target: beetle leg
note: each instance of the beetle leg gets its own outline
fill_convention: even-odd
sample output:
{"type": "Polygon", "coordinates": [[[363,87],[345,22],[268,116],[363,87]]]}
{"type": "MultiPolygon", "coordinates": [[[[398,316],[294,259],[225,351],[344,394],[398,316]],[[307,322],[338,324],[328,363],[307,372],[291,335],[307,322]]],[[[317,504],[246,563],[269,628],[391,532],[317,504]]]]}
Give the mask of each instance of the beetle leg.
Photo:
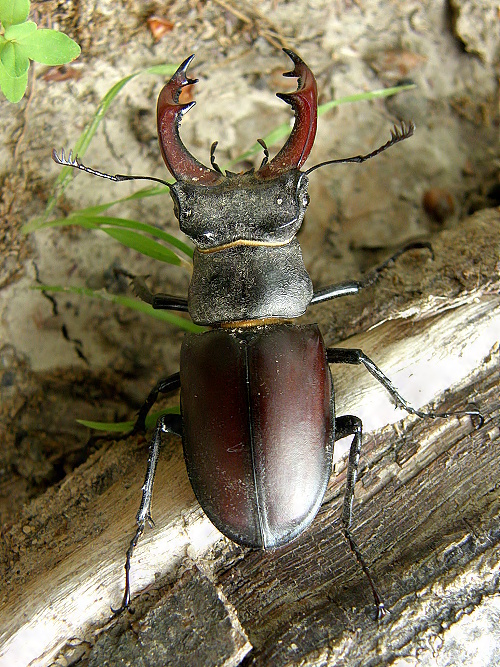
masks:
{"type": "Polygon", "coordinates": [[[142,489],[142,496],[139,510],[136,517],[137,525],[137,529],[130,543],[126,553],[125,572],[125,588],[121,606],[117,609],[112,608],[112,612],[116,614],[123,612],[130,605],[130,579],[131,559],[136,546],[145,529],[146,523],[153,528],[154,524],[151,513],[152,494],[155,474],[161,443],[161,432],[167,432],[182,436],[182,419],[180,415],[174,414],[166,414],[159,418],[150,444],[146,475],[142,489]]]}
{"type": "Polygon", "coordinates": [[[478,422],[477,429],[482,426],[484,419],[479,411],[475,408],[468,410],[449,412],[444,412],[424,411],[415,409],[401,395],[397,390],[391,381],[373,361],[359,349],[331,348],[327,348],[327,357],[328,363],[362,364],[385,388],[389,393],[395,402],[397,406],[401,407],[409,413],[424,418],[446,418],[452,416],[461,416],[468,415],[478,417],[478,422]]]}
{"type": "Polygon", "coordinates": [[[131,275],[128,276],[132,279],[132,286],[134,294],[143,301],[150,304],[155,309],[175,310],[177,311],[188,312],[188,304],[187,299],[162,293],[153,294],[146,285],[144,278],[131,275]]]}
{"type": "Polygon", "coordinates": [[[136,433],[145,431],[145,420],[150,410],[156,401],[160,393],[167,393],[176,390],[180,387],[180,374],[178,372],[165,378],[159,380],[155,386],[150,392],[140,409],[138,415],[136,422],[132,430],[128,435],[131,435],[136,433]]]}
{"type": "Polygon", "coordinates": [[[319,290],[315,291],[309,305],[313,305],[325,301],[340,297],[358,293],[362,289],[363,285],[360,281],[345,281],[340,283],[328,286],[319,290]]]}
{"type": "Polygon", "coordinates": [[[347,471],[346,487],[343,510],[342,519],[344,526],[344,534],[352,552],[355,556],[364,573],[367,578],[373,594],[377,611],[377,620],[389,613],[374,583],[366,563],[359,549],[352,536],[350,529],[352,518],[352,508],[354,496],[354,490],[356,481],[362,442],[362,422],[358,417],[350,415],[346,415],[335,418],[335,439],[337,440],[350,435],[354,436],[350,448],[347,471]]]}
{"type": "Polygon", "coordinates": [[[403,254],[413,249],[419,249],[423,248],[428,249],[432,254],[432,248],[431,244],[425,241],[415,241],[405,245],[399,249],[379,266],[371,271],[360,281],[346,281],[333,285],[328,286],[317,291],[315,291],[309,305],[317,304],[318,303],[340,297],[358,293],[363,288],[373,285],[380,277],[383,271],[390,266],[403,254]]]}
{"type": "Polygon", "coordinates": [[[181,297],[177,297],[170,295],[162,293],[158,293],[153,295],[153,299],[152,303],[153,309],[168,310],[175,310],[183,312],[188,312],[188,304],[187,299],[181,297]]]}
{"type": "Polygon", "coordinates": [[[350,435],[354,436],[350,448],[347,472],[346,487],[343,511],[342,520],[346,528],[349,529],[352,521],[352,507],[354,495],[354,489],[356,481],[362,442],[362,423],[359,418],[351,415],[346,415],[335,418],[335,440],[339,440],[350,435]]]}
{"type": "Polygon", "coordinates": [[[145,281],[144,277],[135,275],[121,268],[114,268],[115,274],[123,275],[130,279],[134,294],[143,301],[151,305],[155,309],[175,310],[179,311],[188,312],[188,306],[187,299],[161,293],[155,294],[150,291],[145,281]]]}

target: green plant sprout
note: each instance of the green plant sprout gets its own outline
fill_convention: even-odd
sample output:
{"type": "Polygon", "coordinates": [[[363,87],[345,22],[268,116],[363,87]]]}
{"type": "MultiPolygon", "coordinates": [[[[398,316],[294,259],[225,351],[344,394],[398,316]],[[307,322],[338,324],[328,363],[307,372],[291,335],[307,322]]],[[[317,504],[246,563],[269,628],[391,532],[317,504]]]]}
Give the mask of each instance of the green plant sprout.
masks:
{"type": "Polygon", "coordinates": [[[79,56],[81,50],[78,44],[66,35],[58,31],[50,29],[38,29],[37,25],[32,21],[27,20],[30,9],[30,0],[0,0],[0,88],[7,99],[13,103],[19,102],[25,93],[28,82],[28,73],[30,60],[35,61],[48,65],[61,65],[72,61],[79,56]]]}
{"type": "MultiPolygon", "coordinates": [[[[72,212],[67,217],[48,220],[60,196],[74,177],[74,169],[64,166],[56,180],[44,214],[23,226],[23,233],[31,233],[44,228],[74,225],[87,229],[101,230],[127,247],[151,258],[185,268],[191,268],[193,251],[190,246],[157,227],[139,221],[102,215],[114,205],[134,200],[166,194],[169,189],[165,186],[155,186],[143,188],[128,196],[72,212]]],[[[186,331],[199,332],[205,329],[184,318],[162,310],[154,310],[152,306],[137,299],[86,288],[42,285],[33,287],[42,291],[71,293],[99,299],[104,299],[143,313],[169,323],[186,331]]],[[[117,95],[129,81],[139,75],[148,74],[171,76],[178,67],[173,64],[166,64],[141,70],[119,80],[104,96],[93,117],[76,142],[73,153],[80,158],[84,155],[101,122],[117,95]]],[[[399,86],[357,94],[333,100],[318,106],[318,116],[341,104],[372,100],[391,96],[415,87],[413,83],[399,86]]],[[[111,423],[77,420],[83,425],[98,431],[125,432],[131,429],[134,422],[111,423]]],[[[289,123],[282,123],[263,138],[267,146],[272,146],[288,135],[290,128],[289,123]]],[[[257,142],[246,151],[222,167],[228,168],[261,152],[263,147],[257,142]]],[[[178,407],[165,409],[150,417],[150,423],[154,424],[158,416],[167,412],[178,412],[178,407]]]]}

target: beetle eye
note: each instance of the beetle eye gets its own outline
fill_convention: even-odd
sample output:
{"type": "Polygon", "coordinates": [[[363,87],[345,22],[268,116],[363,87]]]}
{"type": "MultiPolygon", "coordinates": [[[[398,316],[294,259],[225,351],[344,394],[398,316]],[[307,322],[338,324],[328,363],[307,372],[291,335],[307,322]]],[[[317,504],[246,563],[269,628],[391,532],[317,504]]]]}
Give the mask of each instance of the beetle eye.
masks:
{"type": "Polygon", "coordinates": [[[180,221],[180,203],[178,198],[177,195],[172,188],[169,190],[172,200],[173,200],[173,204],[174,214],[178,221],[179,219],[180,221]]]}

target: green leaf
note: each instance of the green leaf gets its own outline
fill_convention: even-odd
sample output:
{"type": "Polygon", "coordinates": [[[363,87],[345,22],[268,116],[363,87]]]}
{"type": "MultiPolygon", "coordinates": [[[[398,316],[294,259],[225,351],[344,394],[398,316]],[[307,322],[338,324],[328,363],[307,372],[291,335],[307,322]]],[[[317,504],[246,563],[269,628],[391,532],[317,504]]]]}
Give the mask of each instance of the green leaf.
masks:
{"type": "Polygon", "coordinates": [[[0,60],[8,76],[12,78],[19,78],[27,73],[29,66],[29,60],[24,51],[23,47],[19,43],[8,41],[3,47],[0,54],[0,60]]]}
{"type": "Polygon", "coordinates": [[[406,84],[403,85],[367,92],[355,94],[334,100],[323,104],[318,107],[318,115],[325,113],[334,107],[341,104],[352,103],[363,101],[368,101],[391,96],[407,90],[415,88],[416,84],[406,84]]]}
{"type": "MultiPolygon", "coordinates": [[[[102,204],[89,207],[76,211],[74,215],[77,217],[91,215],[95,216],[106,211],[114,205],[134,200],[168,193],[168,188],[161,186],[154,186],[141,189],[125,197],[102,204]]],[[[36,218],[25,224],[22,228],[23,233],[30,233],[39,229],[46,227],[68,224],[78,224],[80,223],[66,222],[69,218],[63,218],[52,221],[47,221],[45,214],[36,218]]],[[[190,256],[192,256],[192,250],[190,250],[190,256]]],[[[72,214],[72,221],[74,217],[72,214]]]]}
{"type": "Polygon", "coordinates": [[[81,51],[79,45],[63,33],[49,29],[39,29],[34,32],[31,32],[23,37],[22,42],[26,55],[31,59],[47,65],[59,65],[67,63],[73,60],[79,56],[81,51]]]}
{"type": "Polygon", "coordinates": [[[30,4],[29,0],[0,0],[0,21],[5,28],[14,24],[19,24],[25,21],[28,16],[30,8],[30,4]]]}
{"type": "MultiPolygon", "coordinates": [[[[88,229],[101,229],[108,233],[109,228],[131,229],[142,233],[139,235],[148,234],[176,248],[186,255],[192,260],[193,250],[186,244],[170,234],[151,225],[133,220],[111,217],[107,217],[89,214],[90,209],[85,209],[67,217],[47,222],[40,218],[32,221],[23,227],[22,232],[29,233],[39,229],[62,226],[75,225],[88,229]]],[[[175,254],[176,262],[168,262],[178,265],[186,262],[179,258],[175,254]]],[[[157,244],[160,253],[165,249],[163,245],[157,244]]],[[[143,252],[141,248],[134,246],[134,249],[143,252]]],[[[113,238],[118,238],[115,234],[113,238]]]]}
{"type": "Polygon", "coordinates": [[[151,305],[130,297],[108,293],[104,290],[96,291],[88,288],[41,285],[34,285],[31,289],[42,291],[74,294],[108,301],[120,306],[124,306],[131,309],[148,315],[154,318],[170,324],[188,332],[195,333],[200,333],[206,330],[205,328],[195,324],[191,321],[185,318],[163,310],[154,310],[151,305]]]}
{"type": "Polygon", "coordinates": [[[112,227],[106,227],[102,226],[101,230],[124,245],[154,259],[179,266],[181,262],[178,256],[173,252],[148,237],[134,231],[126,229],[120,229],[112,227]]]}
{"type": "Polygon", "coordinates": [[[27,87],[28,81],[28,72],[16,78],[13,78],[8,75],[0,60],[0,88],[5,96],[10,102],[15,103],[19,102],[23,96],[27,87]]]}
{"type": "MultiPolygon", "coordinates": [[[[133,429],[136,421],[112,422],[101,422],[76,419],[77,423],[92,429],[102,431],[106,431],[116,433],[126,432],[133,429]]],[[[150,414],[146,418],[145,423],[146,429],[154,427],[159,417],[165,414],[180,414],[180,406],[175,406],[173,407],[168,407],[150,414]]]]}
{"type": "Polygon", "coordinates": [[[10,41],[20,41],[27,36],[37,31],[37,25],[32,21],[27,21],[22,23],[12,25],[7,27],[4,34],[6,39],[10,41]]]}
{"type": "Polygon", "coordinates": [[[105,231],[109,227],[116,227],[135,230],[144,234],[148,234],[173,246],[192,259],[193,255],[193,251],[187,244],[161,229],[151,225],[130,219],[85,214],[85,211],[81,210],[65,219],[68,221],[76,221],[76,223],[90,224],[105,231]]]}

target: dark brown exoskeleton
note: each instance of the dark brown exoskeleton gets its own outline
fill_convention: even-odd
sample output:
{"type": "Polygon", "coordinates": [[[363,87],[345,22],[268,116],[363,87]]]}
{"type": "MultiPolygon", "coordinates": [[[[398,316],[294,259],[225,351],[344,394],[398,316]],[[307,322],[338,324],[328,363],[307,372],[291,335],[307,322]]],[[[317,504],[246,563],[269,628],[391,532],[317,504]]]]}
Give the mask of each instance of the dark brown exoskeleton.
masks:
{"type": "MultiPolygon", "coordinates": [[[[394,128],[390,141],[369,154],[322,163],[305,172],[301,171],[315,140],[317,116],[317,89],[313,73],[295,53],[285,50],[295,67],[285,75],[299,78],[297,92],[279,95],[295,111],[295,123],[286,144],[270,162],[265,144],[261,168],[240,174],[222,173],[216,163],[212,146],[210,169],[196,160],[183,145],[177,132],[182,115],[195,103],[179,104],[181,87],[196,82],[185,77],[193,55],[182,64],[159,95],[157,114],[159,140],[163,159],[176,181],[169,186],[180,228],[195,244],[193,273],[187,300],[169,295],[152,295],[142,281],[134,279],[137,294],[157,308],[188,311],[194,322],[211,327],[205,334],[186,334],[181,350],[180,371],[157,384],[141,408],[134,432],[143,429],[146,416],[158,395],[181,388],[181,415],[164,415],[159,419],[153,435],[136,530],[127,552],[125,590],[120,612],[130,603],[130,567],[133,550],[151,517],[152,490],[162,431],[181,435],[189,479],[200,504],[214,525],[234,542],[254,548],[270,549],[287,543],[305,530],[319,510],[331,473],[334,441],[352,435],[342,520],[345,535],[372,588],[379,616],[385,613],[384,605],[350,530],[354,489],[362,441],[362,421],[353,415],[335,416],[330,364],[362,364],[387,390],[398,405],[421,417],[446,417],[453,413],[425,412],[412,408],[383,373],[361,350],[326,348],[317,325],[296,326],[292,323],[309,305],[355,293],[374,282],[385,267],[409,248],[428,247],[428,243],[410,243],[362,281],[349,281],[314,291],[296,237],[308,204],[308,173],[325,164],[365,161],[413,134],[413,123],[394,128]]],[[[110,175],[87,168],[70,155],[68,160],[53,153],[55,161],[116,181],[145,177],[110,175]]],[[[473,409],[452,414],[481,415],[473,409]]]]}

